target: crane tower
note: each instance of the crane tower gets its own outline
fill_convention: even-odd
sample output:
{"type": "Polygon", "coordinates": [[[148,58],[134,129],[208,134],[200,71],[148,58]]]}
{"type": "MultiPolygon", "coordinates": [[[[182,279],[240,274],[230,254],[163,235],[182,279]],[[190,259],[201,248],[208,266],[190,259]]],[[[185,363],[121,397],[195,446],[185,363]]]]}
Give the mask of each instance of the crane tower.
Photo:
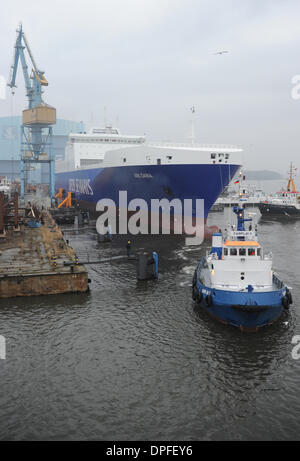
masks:
{"type": "Polygon", "coordinates": [[[49,191],[52,202],[54,200],[55,190],[53,144],[52,125],[56,124],[56,109],[48,105],[43,101],[42,94],[43,94],[42,87],[48,86],[48,82],[45,77],[43,71],[39,70],[36,64],[21,24],[17,31],[13,62],[8,85],[12,90],[15,86],[19,60],[21,63],[26,90],[26,94],[28,101],[28,108],[24,110],[22,115],[21,136],[21,200],[24,201],[24,197],[26,190],[27,175],[25,173],[32,163],[44,163],[49,164],[49,191]],[[25,51],[26,49],[32,65],[32,70],[30,74],[27,65],[25,51]]]}

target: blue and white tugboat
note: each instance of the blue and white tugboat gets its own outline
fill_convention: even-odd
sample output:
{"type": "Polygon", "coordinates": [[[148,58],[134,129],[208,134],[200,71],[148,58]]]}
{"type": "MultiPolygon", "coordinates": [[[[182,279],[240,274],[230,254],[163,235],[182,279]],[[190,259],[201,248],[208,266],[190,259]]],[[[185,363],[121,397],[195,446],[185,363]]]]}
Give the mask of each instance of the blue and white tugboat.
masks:
{"type": "Polygon", "coordinates": [[[249,228],[245,230],[245,222],[253,220],[250,218],[245,220],[245,209],[240,206],[236,206],[232,209],[237,216],[237,226],[232,226],[226,233],[225,237],[220,233],[213,233],[212,248],[209,254],[201,260],[194,274],[192,295],[195,302],[210,314],[223,323],[238,327],[243,331],[258,331],[261,327],[270,325],[280,317],[284,309],[288,309],[293,300],[289,289],[272,270],[272,253],[264,255],[262,246],[257,242],[257,228],[250,223],[249,228]]]}

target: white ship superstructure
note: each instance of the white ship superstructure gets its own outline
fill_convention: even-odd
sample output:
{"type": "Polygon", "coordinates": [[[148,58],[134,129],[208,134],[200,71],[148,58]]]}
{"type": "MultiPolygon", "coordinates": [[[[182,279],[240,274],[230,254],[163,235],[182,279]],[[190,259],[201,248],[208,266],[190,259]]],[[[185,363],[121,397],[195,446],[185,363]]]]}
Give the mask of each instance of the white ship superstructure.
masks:
{"type": "Polygon", "coordinates": [[[135,146],[139,146],[145,143],[145,136],[138,136],[122,135],[119,129],[108,126],[104,128],[99,128],[95,127],[90,129],[89,133],[71,133],[68,141],[66,147],[64,160],[56,162],[56,171],[69,171],[75,169],[89,168],[91,165],[96,166],[102,166],[106,152],[115,150],[121,147],[135,146]]]}

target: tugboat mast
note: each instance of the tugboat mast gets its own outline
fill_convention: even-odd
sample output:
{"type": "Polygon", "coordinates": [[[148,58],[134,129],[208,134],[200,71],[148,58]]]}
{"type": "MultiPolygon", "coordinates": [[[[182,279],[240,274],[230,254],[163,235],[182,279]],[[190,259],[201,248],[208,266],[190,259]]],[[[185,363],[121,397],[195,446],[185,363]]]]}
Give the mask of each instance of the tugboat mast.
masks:
{"type": "Polygon", "coordinates": [[[245,209],[240,205],[241,206],[237,206],[233,207],[233,211],[237,216],[237,230],[240,231],[244,231],[246,230],[244,224],[246,222],[252,221],[252,218],[246,218],[244,217],[245,209]]]}
{"type": "Polygon", "coordinates": [[[293,167],[293,163],[291,162],[289,174],[289,177],[287,189],[288,192],[292,192],[295,193],[296,191],[294,180],[294,172],[295,168],[293,167]]]}

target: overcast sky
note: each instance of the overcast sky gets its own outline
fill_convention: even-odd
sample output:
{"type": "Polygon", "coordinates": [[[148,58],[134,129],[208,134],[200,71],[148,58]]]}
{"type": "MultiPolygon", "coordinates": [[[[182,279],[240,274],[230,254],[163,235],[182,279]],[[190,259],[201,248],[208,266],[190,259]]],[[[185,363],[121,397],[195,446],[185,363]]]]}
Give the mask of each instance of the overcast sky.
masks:
{"type": "MultiPolygon", "coordinates": [[[[1,47],[0,74],[8,79],[17,27],[20,20],[38,66],[44,71],[49,83],[44,95],[45,102],[57,108],[57,117],[79,121],[83,120],[87,124],[104,124],[104,107],[106,107],[107,121],[118,125],[123,132],[129,134],[145,134],[152,140],[188,141],[192,105],[196,110],[196,136],[198,142],[236,144],[244,148],[244,165],[250,169],[268,168],[286,173],[291,159],[300,167],[300,100],[291,99],[292,77],[300,72],[300,0],[52,0],[48,2],[11,0],[2,4],[0,20],[0,43],[1,47]],[[229,50],[228,54],[214,55],[218,50],[229,50]]],[[[23,77],[19,68],[17,91],[12,101],[9,88],[6,100],[0,100],[0,116],[18,115],[26,105],[23,77]]]]}

